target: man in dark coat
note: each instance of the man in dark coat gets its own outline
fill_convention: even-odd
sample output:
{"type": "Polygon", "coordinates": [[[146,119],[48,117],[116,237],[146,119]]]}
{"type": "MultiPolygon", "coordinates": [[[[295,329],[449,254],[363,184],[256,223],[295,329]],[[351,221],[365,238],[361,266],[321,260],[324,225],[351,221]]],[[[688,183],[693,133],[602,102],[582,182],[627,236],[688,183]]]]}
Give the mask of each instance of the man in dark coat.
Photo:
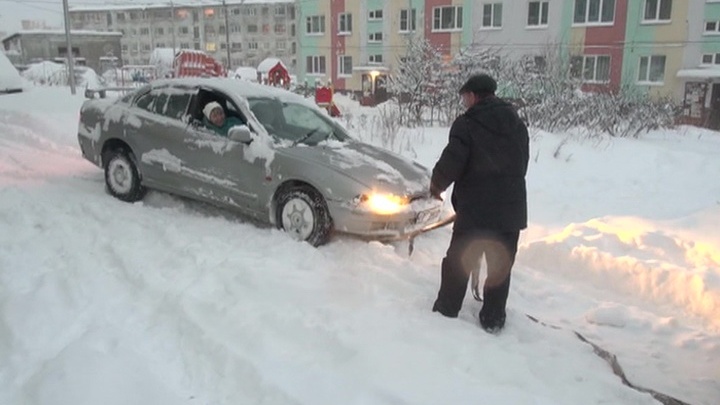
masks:
{"type": "Polygon", "coordinates": [[[457,317],[462,305],[471,271],[478,271],[483,255],[486,259],[488,274],[483,287],[483,305],[479,315],[481,327],[492,334],[503,328],[506,316],[505,309],[509,290],[511,270],[514,263],[520,230],[527,227],[527,203],[525,177],[529,158],[529,141],[527,128],[511,105],[495,96],[496,82],[489,74],[471,76],[459,91],[467,111],[455,120],[450,130],[449,141],[433,170],[430,193],[437,198],[451,183],[455,183],[451,200],[456,213],[452,238],[441,268],[441,286],[432,310],[448,317],[457,317]]]}

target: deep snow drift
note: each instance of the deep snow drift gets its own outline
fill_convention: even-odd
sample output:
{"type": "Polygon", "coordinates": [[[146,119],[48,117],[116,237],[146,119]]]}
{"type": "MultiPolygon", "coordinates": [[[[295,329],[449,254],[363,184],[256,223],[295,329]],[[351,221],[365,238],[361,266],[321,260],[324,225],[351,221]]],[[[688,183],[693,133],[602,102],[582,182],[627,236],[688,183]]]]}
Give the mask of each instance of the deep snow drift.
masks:
{"type": "MultiPolygon", "coordinates": [[[[76,139],[78,112],[82,99],[61,88],[33,88],[25,93],[0,97],[0,403],[5,404],[305,404],[356,403],[391,404],[486,403],[539,404],[650,404],[653,398],[622,385],[609,366],[573,335],[573,329],[616,355],[632,382],[698,405],[720,403],[720,241],[716,231],[720,225],[720,134],[692,128],[652,133],[639,140],[610,139],[590,140],[579,134],[533,133],[531,165],[528,177],[531,226],[523,234],[509,302],[508,326],[498,337],[484,333],[477,325],[478,304],[468,295],[459,320],[449,320],[429,312],[439,283],[439,265],[450,238],[448,227],[418,238],[414,255],[408,259],[405,244],[385,245],[340,238],[318,249],[293,241],[277,230],[257,227],[230,213],[153,191],[136,205],[119,202],[104,192],[103,173],[80,157],[76,139]],[[562,329],[547,328],[528,320],[527,313],[562,329]]],[[[402,129],[394,149],[431,167],[446,142],[447,128],[402,129]]],[[[359,137],[377,142],[363,119],[348,120],[359,137]]],[[[375,112],[340,100],[358,118],[375,112]]]]}

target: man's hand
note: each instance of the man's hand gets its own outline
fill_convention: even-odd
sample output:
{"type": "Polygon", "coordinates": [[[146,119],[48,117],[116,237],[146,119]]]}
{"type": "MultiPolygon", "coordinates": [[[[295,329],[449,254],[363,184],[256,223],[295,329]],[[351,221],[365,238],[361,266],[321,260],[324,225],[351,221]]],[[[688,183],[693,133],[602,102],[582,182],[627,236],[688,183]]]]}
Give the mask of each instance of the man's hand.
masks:
{"type": "Polygon", "coordinates": [[[441,195],[443,191],[444,190],[441,190],[432,183],[430,185],[430,190],[429,192],[432,197],[438,200],[443,201],[443,199],[441,195]]]}

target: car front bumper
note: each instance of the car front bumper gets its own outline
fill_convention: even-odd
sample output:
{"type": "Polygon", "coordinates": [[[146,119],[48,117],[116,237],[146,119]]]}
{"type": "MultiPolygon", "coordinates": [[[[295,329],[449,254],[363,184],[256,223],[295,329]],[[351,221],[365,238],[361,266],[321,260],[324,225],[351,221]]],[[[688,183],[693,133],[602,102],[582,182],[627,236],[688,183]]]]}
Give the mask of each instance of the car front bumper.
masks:
{"type": "Polygon", "coordinates": [[[443,204],[439,203],[419,209],[413,209],[394,215],[380,215],[365,211],[354,210],[342,205],[330,207],[334,222],[336,231],[369,240],[376,240],[385,241],[409,239],[426,232],[448,225],[455,221],[455,213],[450,209],[444,209],[443,204]]]}

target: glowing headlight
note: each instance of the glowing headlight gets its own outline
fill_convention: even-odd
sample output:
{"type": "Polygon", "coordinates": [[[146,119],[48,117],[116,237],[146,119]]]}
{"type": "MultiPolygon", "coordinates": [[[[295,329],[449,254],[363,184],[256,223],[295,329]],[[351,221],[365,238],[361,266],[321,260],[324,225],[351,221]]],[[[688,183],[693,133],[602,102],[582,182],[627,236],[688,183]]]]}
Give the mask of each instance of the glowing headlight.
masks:
{"type": "Polygon", "coordinates": [[[375,213],[382,215],[388,215],[395,214],[403,210],[406,206],[404,199],[401,197],[390,194],[374,193],[368,196],[365,202],[370,210],[375,213]]]}

